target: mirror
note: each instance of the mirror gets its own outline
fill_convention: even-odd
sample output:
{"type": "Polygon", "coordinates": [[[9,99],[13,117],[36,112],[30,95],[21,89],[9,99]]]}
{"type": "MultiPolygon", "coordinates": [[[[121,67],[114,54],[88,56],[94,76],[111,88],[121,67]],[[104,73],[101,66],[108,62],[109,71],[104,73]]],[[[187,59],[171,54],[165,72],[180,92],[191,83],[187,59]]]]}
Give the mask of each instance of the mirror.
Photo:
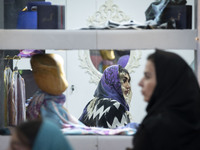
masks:
{"type": "MultiPolygon", "coordinates": [[[[95,60],[96,59],[92,60],[98,62],[95,66],[93,62],[92,61],[91,56],[94,56],[96,53],[96,57],[100,57],[100,50],[80,50],[79,53],[80,67],[86,70],[86,71],[90,76],[90,83],[95,83],[97,85],[102,75],[102,72],[103,68],[100,68],[100,72],[98,68],[100,65],[102,58],[95,60]]],[[[141,58],[142,52],[138,50],[130,50],[130,56],[128,61],[125,67],[129,72],[130,73],[134,72],[134,69],[140,66],[139,61],[141,58]]],[[[115,64],[118,59],[113,59],[112,63],[115,64]]],[[[122,50],[119,50],[118,53],[122,52],[122,50]]],[[[118,57],[119,59],[119,56],[118,57]]]]}
{"type": "MultiPolygon", "coordinates": [[[[94,83],[97,85],[102,75],[103,70],[108,66],[110,65],[117,64],[118,60],[120,56],[120,53],[123,53],[128,52],[129,58],[128,62],[125,67],[129,72],[130,73],[134,72],[134,68],[139,67],[139,60],[141,57],[141,51],[133,50],[125,50],[127,51],[120,50],[85,50],[83,51],[79,50],[79,59],[81,62],[80,68],[81,67],[86,70],[87,73],[90,74],[90,83],[94,83]],[[103,53],[107,51],[108,57],[103,53]]],[[[130,17],[124,13],[118,5],[113,2],[113,0],[105,0],[105,2],[101,5],[100,5],[98,10],[92,15],[91,14],[87,21],[88,25],[89,26],[100,27],[106,25],[107,21],[111,20],[118,23],[129,21],[130,21],[130,17]]]]}
{"type": "Polygon", "coordinates": [[[125,67],[129,59],[130,55],[130,50],[116,50],[110,49],[112,50],[90,50],[90,57],[92,62],[95,67],[99,72],[103,73],[104,70],[108,67],[115,64],[119,64],[123,67],[125,67]]]}

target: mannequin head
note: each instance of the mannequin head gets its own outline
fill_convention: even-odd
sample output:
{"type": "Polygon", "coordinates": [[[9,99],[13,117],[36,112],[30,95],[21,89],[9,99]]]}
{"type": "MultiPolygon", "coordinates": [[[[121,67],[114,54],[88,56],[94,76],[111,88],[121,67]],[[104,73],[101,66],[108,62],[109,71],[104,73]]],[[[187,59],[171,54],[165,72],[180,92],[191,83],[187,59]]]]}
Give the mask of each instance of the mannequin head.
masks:
{"type": "Polygon", "coordinates": [[[114,61],[113,61],[115,58],[114,50],[100,50],[100,53],[103,60],[102,63],[102,71],[103,71],[108,67],[114,64],[114,61]]]}
{"type": "Polygon", "coordinates": [[[63,68],[63,60],[61,56],[57,54],[40,54],[32,56],[31,61],[31,66],[33,71],[33,75],[36,82],[36,83],[41,90],[49,94],[54,95],[59,95],[61,94],[67,89],[68,85],[63,68]]]}
{"type": "Polygon", "coordinates": [[[130,56],[128,55],[125,55],[121,56],[118,60],[117,64],[118,64],[124,68],[125,68],[129,60],[130,56]]]}
{"type": "Polygon", "coordinates": [[[115,58],[114,50],[100,50],[100,53],[103,60],[114,60],[115,58]]]}

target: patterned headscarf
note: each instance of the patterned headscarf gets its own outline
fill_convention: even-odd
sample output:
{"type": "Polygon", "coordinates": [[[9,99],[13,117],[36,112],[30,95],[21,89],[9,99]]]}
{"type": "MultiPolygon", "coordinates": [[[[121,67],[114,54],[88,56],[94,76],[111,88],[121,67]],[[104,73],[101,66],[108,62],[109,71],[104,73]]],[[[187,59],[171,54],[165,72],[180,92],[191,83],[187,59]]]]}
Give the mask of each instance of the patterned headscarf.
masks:
{"type": "Polygon", "coordinates": [[[105,69],[105,70],[99,83],[95,92],[94,97],[105,98],[110,98],[116,100],[123,105],[126,110],[129,110],[129,107],[126,102],[123,96],[119,75],[119,65],[113,65],[109,67],[105,69]]]}

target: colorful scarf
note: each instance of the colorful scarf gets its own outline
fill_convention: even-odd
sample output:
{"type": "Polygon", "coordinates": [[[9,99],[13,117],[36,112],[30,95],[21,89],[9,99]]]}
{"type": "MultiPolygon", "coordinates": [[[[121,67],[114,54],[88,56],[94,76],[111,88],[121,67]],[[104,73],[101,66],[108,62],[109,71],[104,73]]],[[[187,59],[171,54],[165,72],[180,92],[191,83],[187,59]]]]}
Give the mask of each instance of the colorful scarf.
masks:
{"type": "Polygon", "coordinates": [[[48,118],[52,120],[58,124],[62,127],[64,123],[69,123],[69,120],[71,123],[78,124],[83,124],[78,121],[78,120],[68,113],[66,109],[64,109],[63,104],[66,102],[64,93],[58,96],[50,95],[46,93],[41,91],[37,91],[34,95],[29,104],[27,108],[27,117],[30,121],[31,120],[41,117],[40,116],[43,118],[48,118]]]}

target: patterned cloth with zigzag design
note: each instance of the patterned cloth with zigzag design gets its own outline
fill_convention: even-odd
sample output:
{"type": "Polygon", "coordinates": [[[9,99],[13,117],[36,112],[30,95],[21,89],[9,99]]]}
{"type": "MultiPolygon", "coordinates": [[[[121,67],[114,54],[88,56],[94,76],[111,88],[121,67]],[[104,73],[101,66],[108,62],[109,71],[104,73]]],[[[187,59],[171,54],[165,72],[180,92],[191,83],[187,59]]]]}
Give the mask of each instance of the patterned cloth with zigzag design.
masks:
{"type": "Polygon", "coordinates": [[[107,128],[115,128],[127,125],[129,123],[130,123],[131,118],[130,113],[126,110],[125,109],[123,105],[122,105],[117,101],[110,98],[95,98],[92,100],[86,105],[85,110],[79,119],[81,122],[88,126],[102,127],[107,128]]]}

